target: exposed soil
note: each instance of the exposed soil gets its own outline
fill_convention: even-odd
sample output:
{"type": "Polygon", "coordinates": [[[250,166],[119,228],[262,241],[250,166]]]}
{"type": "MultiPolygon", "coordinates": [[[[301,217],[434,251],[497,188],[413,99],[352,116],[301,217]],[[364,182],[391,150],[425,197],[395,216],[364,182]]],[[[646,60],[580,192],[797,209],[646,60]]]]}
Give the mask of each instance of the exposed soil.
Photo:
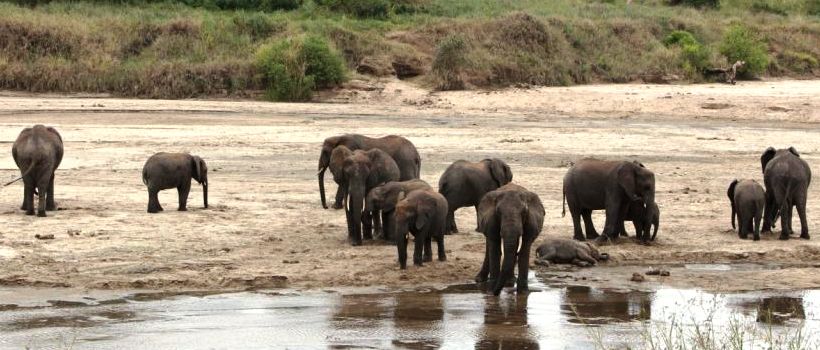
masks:
{"type": "MultiPolygon", "coordinates": [[[[498,157],[506,159],[514,171],[514,181],[539,194],[548,212],[542,236],[571,237],[571,219],[561,216],[561,180],[570,162],[590,155],[610,159],[639,159],[657,174],[657,200],[661,208],[661,227],[656,244],[646,247],[627,239],[616,245],[601,248],[613,257],[608,265],[637,265],[635,273],[657,263],[762,263],[783,265],[783,269],[724,274],[715,279],[698,273],[672,274],[676,284],[716,290],[819,288],[820,278],[813,265],[820,263],[820,239],[777,241],[775,235],[764,235],[761,242],[739,240],[731,230],[726,189],[733,178],[761,178],[759,156],[765,148],[795,146],[816,170],[820,161],[820,81],[743,82],[736,85],[609,85],[474,92],[429,93],[398,81],[359,84],[358,89],[338,92],[326,100],[348,103],[279,104],[250,101],[172,101],[112,99],[71,96],[31,96],[4,92],[0,98],[0,146],[8,150],[22,127],[37,123],[57,126],[65,140],[66,156],[56,178],[56,197],[60,210],[46,218],[27,217],[19,210],[22,188],[20,182],[0,190],[0,285],[130,289],[208,290],[277,287],[376,286],[409,287],[470,282],[479,268],[483,252],[483,236],[470,230],[476,224],[473,208],[459,209],[457,219],[463,233],[446,237],[449,260],[399,271],[395,247],[374,241],[358,248],[347,245],[344,212],[321,209],[315,173],[321,141],[327,136],[349,132],[371,135],[400,134],[414,142],[422,156],[422,178],[432,184],[453,160],[498,157]],[[159,197],[167,211],[159,214],[146,214],[147,195],[139,173],[146,158],[157,151],[187,151],[201,156],[210,164],[210,209],[202,209],[201,189],[192,189],[188,212],[176,212],[176,191],[163,191],[159,197]],[[37,240],[35,235],[53,234],[55,239],[37,240]]],[[[810,186],[809,225],[820,223],[820,186],[810,186]]],[[[9,153],[0,158],[0,179],[11,179],[19,174],[9,153]]],[[[596,226],[602,229],[603,215],[596,213],[596,226]]],[[[594,278],[594,268],[582,272],[594,278]]],[[[330,194],[336,186],[328,179],[330,194]]]]}

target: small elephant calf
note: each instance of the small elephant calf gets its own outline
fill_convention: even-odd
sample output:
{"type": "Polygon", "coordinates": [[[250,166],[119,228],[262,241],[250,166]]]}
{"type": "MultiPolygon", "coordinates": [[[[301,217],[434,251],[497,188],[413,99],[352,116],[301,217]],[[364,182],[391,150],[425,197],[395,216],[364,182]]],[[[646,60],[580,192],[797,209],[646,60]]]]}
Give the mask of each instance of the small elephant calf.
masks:
{"type": "Polygon", "coordinates": [[[444,232],[448,210],[446,199],[440,194],[432,190],[416,190],[404,196],[400,194],[400,200],[396,206],[396,232],[395,237],[397,241],[400,269],[406,269],[408,232],[415,236],[415,245],[413,257],[414,266],[422,266],[424,261],[432,261],[432,239],[436,239],[438,251],[438,257],[440,261],[445,261],[446,257],[444,245],[444,232]]]}
{"type": "Polygon", "coordinates": [[[418,179],[403,181],[391,181],[375,187],[368,192],[365,202],[365,212],[371,213],[373,220],[374,235],[377,237],[381,235],[385,240],[392,241],[395,239],[391,236],[395,230],[395,209],[398,202],[400,193],[405,195],[417,190],[427,190],[432,188],[426,181],[418,179]],[[384,229],[382,229],[379,212],[384,225],[384,229]]]}
{"type": "Polygon", "coordinates": [[[204,161],[200,157],[184,153],[167,153],[161,152],[149,157],[144,166],[142,175],[143,183],[148,187],[149,199],[147,211],[152,214],[163,210],[158,199],[158,191],[166,189],[176,188],[179,196],[179,211],[187,211],[187,200],[191,185],[192,178],[202,185],[204,207],[208,209],[208,190],[207,167],[204,161]]]}
{"type": "MultiPolygon", "coordinates": [[[[659,208],[657,203],[653,203],[647,207],[644,207],[644,204],[636,201],[631,204],[628,209],[624,221],[632,221],[636,232],[636,237],[644,243],[655,240],[658,231],[659,223],[659,208]],[[654,225],[654,231],[651,230],[654,225]],[[650,233],[652,234],[650,238],[650,233]]],[[[627,236],[625,228],[621,226],[621,236],[627,236]]]]}
{"type": "Polygon", "coordinates": [[[735,179],[730,185],[727,191],[731,206],[731,220],[733,229],[736,228],[735,221],[736,216],[739,224],[738,234],[741,239],[746,239],[751,231],[754,241],[760,240],[760,230],[761,220],[765,206],[765,192],[762,186],[754,180],[739,180],[735,179]]]}
{"type": "Polygon", "coordinates": [[[593,266],[599,261],[604,261],[609,259],[608,253],[600,253],[595,245],[589,242],[582,242],[569,239],[558,239],[548,239],[536,249],[536,264],[548,266],[550,263],[555,264],[573,264],[582,267],[593,266]]]}

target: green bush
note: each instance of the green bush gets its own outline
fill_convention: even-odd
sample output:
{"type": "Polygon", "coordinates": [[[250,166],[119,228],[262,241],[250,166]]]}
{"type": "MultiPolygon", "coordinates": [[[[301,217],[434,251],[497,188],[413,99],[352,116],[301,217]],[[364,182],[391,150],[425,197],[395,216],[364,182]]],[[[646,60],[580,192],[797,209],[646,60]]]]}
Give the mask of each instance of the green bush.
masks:
{"type": "Polygon", "coordinates": [[[745,65],[740,69],[739,74],[746,76],[759,74],[765,71],[769,63],[768,51],[767,44],[763,41],[750,29],[741,25],[732,25],[725,34],[720,46],[720,52],[728,59],[728,63],[732,64],[737,61],[745,61],[745,65]]]}
{"type": "Polygon", "coordinates": [[[432,71],[437,81],[437,88],[441,90],[458,90],[464,88],[464,83],[461,77],[461,71],[467,64],[467,54],[468,48],[464,38],[457,35],[445,37],[438,45],[432,65],[432,71]]]}
{"type": "Polygon", "coordinates": [[[758,0],[751,5],[750,9],[752,12],[763,13],[769,13],[784,16],[788,15],[787,11],[782,7],[764,0],[758,0]]]}
{"type": "Polygon", "coordinates": [[[681,49],[682,64],[685,71],[691,75],[696,75],[701,73],[708,66],[710,54],[709,50],[698,42],[696,38],[690,33],[686,31],[678,30],[671,33],[662,41],[667,47],[674,46],[679,46],[681,49]]]}
{"type": "Polygon", "coordinates": [[[805,6],[805,10],[807,14],[816,16],[820,16],[820,0],[806,0],[805,6]]]}
{"type": "Polygon", "coordinates": [[[344,80],[344,67],[341,57],[329,47],[328,43],[324,39],[317,37],[283,39],[261,48],[257,55],[257,66],[264,76],[265,83],[268,88],[267,95],[269,99],[277,101],[307,101],[311,99],[313,90],[336,86],[344,80]]]}
{"type": "Polygon", "coordinates": [[[317,4],[328,8],[333,11],[346,13],[361,18],[386,18],[390,11],[391,3],[387,0],[315,0],[317,4]]]}
{"type": "Polygon", "coordinates": [[[254,40],[256,40],[268,37],[275,33],[285,31],[285,23],[274,21],[270,16],[263,13],[255,12],[243,12],[237,12],[233,18],[233,22],[236,27],[238,32],[249,35],[254,40]]]}
{"type": "Polygon", "coordinates": [[[684,5],[701,8],[705,7],[718,8],[720,5],[720,0],[669,0],[669,5],[684,5]]]}
{"type": "Polygon", "coordinates": [[[780,58],[781,63],[790,70],[800,73],[811,73],[812,71],[820,66],[817,59],[810,54],[801,52],[785,51],[780,58]]]}

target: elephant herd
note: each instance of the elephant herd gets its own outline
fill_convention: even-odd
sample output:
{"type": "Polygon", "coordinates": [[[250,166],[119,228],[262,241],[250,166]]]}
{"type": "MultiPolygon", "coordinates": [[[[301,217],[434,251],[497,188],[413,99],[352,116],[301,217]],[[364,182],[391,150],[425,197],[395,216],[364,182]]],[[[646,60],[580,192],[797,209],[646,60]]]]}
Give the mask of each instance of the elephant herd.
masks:
{"type": "MultiPolygon", "coordinates": [[[[458,231],[453,212],[462,207],[475,207],[478,230],[486,239],[484,260],[475,281],[485,282],[496,295],[514,275],[514,268],[518,265],[517,290],[526,290],[531,247],[542,229],[545,210],[538,195],[513,182],[513,171],[503,160],[495,158],[474,162],[458,160],[451,164],[440,177],[437,190],[420,178],[421,158],[412,142],[395,134],[375,139],[354,133],[325,138],[319,158],[318,179],[322,206],[327,209],[324,176],[328,168],[338,187],[332,208],[345,210],[349,243],[355,246],[362,244],[363,239],[381,238],[397,244],[400,269],[406,269],[408,234],[416,236],[412,262],[418,266],[433,260],[432,241],[436,240],[438,260],[445,261],[444,236],[458,231]]],[[[632,220],[638,239],[646,243],[656,238],[660,213],[655,198],[655,174],[638,161],[610,161],[586,158],[572,165],[563,179],[564,216],[568,205],[574,229],[573,237],[577,242],[592,239],[611,241],[626,233],[624,222],[632,220]],[[606,217],[602,234],[597,232],[591,219],[592,210],[605,210],[606,217]]],[[[731,206],[733,228],[737,217],[739,237],[746,238],[750,232],[759,241],[761,218],[764,231],[770,231],[778,217],[782,218],[781,239],[788,239],[791,233],[792,208],[796,207],[801,223],[801,238],[809,239],[806,217],[807,192],[811,177],[810,168],[794,147],[779,150],[769,147],[761,157],[765,189],[754,180],[734,180],[727,191],[731,206]]],[[[22,176],[7,184],[23,179],[24,195],[21,209],[34,216],[34,195],[39,196],[37,216],[56,209],[54,201],[54,175],[63,157],[63,143],[60,134],[52,127],[37,125],[22,131],[12,147],[12,154],[22,176]]],[[[163,211],[157,196],[160,190],[176,188],[179,196],[179,210],[185,212],[192,179],[202,185],[204,206],[208,207],[207,165],[201,157],[183,153],[157,153],[149,158],[143,167],[142,178],[149,195],[147,211],[151,213],[163,211]]],[[[537,250],[539,259],[562,262],[584,262],[592,264],[607,257],[589,244],[578,244],[571,241],[549,240],[537,250]]]]}

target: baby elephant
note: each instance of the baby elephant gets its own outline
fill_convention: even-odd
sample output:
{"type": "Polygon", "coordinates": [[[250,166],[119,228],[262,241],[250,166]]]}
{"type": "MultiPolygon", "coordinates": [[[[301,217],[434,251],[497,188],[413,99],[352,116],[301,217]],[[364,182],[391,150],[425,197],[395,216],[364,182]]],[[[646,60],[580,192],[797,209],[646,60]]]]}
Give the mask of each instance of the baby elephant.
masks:
{"type": "Polygon", "coordinates": [[[739,180],[735,179],[730,185],[727,192],[731,206],[731,219],[733,229],[736,228],[735,221],[736,215],[739,223],[738,234],[741,239],[746,239],[751,231],[754,241],[759,240],[761,220],[765,205],[765,192],[762,186],[754,180],[739,180]]]}
{"type": "Polygon", "coordinates": [[[162,152],[153,155],[145,163],[142,174],[143,182],[148,187],[149,199],[147,211],[152,214],[163,210],[158,200],[158,192],[161,190],[174,188],[178,189],[179,203],[178,211],[187,211],[187,200],[191,185],[191,178],[203,186],[203,195],[204,207],[208,209],[208,192],[207,169],[206,163],[199,157],[184,153],[166,153],[162,152]]]}
{"type": "Polygon", "coordinates": [[[418,179],[403,181],[391,181],[371,189],[367,195],[365,202],[365,212],[371,213],[373,220],[375,236],[383,236],[385,240],[395,240],[390,235],[394,234],[395,226],[395,207],[398,202],[400,193],[408,194],[413,191],[431,189],[431,186],[425,181],[418,179]],[[384,226],[383,231],[380,222],[378,212],[381,212],[384,226]]]}
{"type": "Polygon", "coordinates": [[[536,249],[536,264],[548,266],[550,263],[557,264],[573,264],[582,267],[593,266],[599,261],[604,261],[609,259],[608,253],[600,253],[595,245],[589,242],[583,242],[570,239],[563,239],[557,238],[547,240],[536,249]]]}
{"type": "MultiPolygon", "coordinates": [[[[642,202],[633,202],[627,210],[624,220],[627,221],[632,221],[635,228],[637,238],[643,243],[647,243],[655,240],[658,231],[659,223],[659,208],[656,202],[645,208],[642,202]],[[654,225],[654,231],[651,230],[654,225]],[[650,233],[652,234],[650,238],[650,233]]],[[[627,236],[625,228],[621,226],[621,236],[627,236]]]]}
{"type": "Polygon", "coordinates": [[[397,241],[400,269],[406,269],[408,232],[412,233],[415,237],[415,245],[413,259],[414,265],[419,266],[423,265],[422,261],[432,261],[432,239],[436,239],[438,251],[438,257],[440,261],[445,261],[446,257],[444,245],[444,232],[447,215],[447,201],[442,195],[432,190],[419,190],[408,193],[405,198],[403,193],[399,194],[400,199],[396,207],[396,229],[395,236],[397,241]]]}

